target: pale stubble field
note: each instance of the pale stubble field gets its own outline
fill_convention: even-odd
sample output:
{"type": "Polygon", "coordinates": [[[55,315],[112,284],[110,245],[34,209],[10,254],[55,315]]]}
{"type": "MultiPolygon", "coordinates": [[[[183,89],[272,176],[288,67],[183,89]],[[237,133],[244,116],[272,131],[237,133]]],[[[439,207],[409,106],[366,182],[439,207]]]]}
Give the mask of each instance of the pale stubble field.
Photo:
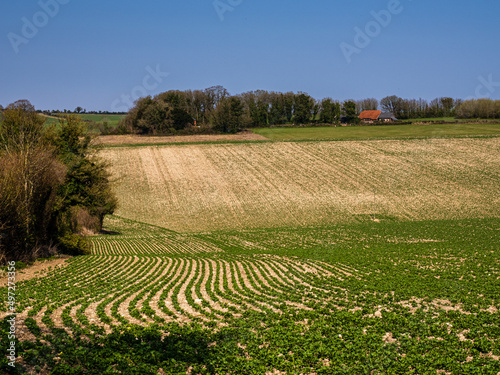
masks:
{"type": "Polygon", "coordinates": [[[200,232],[223,230],[324,225],[353,222],[366,219],[425,220],[494,217],[500,209],[499,188],[500,144],[496,138],[481,139],[449,139],[394,141],[312,142],[294,142],[226,144],[195,144],[191,145],[111,148],[102,150],[102,156],[113,165],[112,171],[118,196],[122,197],[117,214],[122,217],[160,226],[179,232],[200,232]]]}

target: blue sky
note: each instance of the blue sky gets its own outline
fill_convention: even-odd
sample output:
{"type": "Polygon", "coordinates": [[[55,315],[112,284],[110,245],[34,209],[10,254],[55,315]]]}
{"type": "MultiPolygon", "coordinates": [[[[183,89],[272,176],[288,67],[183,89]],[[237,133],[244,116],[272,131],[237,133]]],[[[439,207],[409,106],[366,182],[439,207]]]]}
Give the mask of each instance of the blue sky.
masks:
{"type": "Polygon", "coordinates": [[[339,100],[396,95],[407,98],[451,96],[456,98],[485,97],[500,99],[500,30],[499,26],[500,2],[496,0],[465,1],[395,0],[310,1],[246,0],[123,1],[91,0],[30,0],[14,1],[0,0],[2,8],[0,15],[0,104],[4,106],[18,99],[28,99],[39,109],[73,109],[78,106],[91,110],[127,110],[128,101],[144,94],[153,95],[172,89],[202,89],[214,85],[223,85],[231,94],[260,89],[279,91],[303,91],[318,99],[329,97],[339,100]]]}

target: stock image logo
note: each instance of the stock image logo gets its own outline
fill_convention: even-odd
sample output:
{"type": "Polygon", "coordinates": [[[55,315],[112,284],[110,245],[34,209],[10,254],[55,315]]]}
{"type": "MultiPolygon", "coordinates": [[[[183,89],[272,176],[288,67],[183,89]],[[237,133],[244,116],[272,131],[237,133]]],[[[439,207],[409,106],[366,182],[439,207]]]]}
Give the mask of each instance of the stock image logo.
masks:
{"type": "Polygon", "coordinates": [[[384,29],[388,27],[392,21],[394,16],[401,14],[403,12],[404,8],[400,0],[390,0],[387,5],[386,9],[378,11],[372,10],[370,14],[372,18],[363,28],[357,27],[359,26],[354,27],[355,35],[352,43],[343,42],[340,44],[340,48],[348,64],[352,63],[352,58],[354,54],[359,54],[371,44],[372,40],[378,37],[384,29]]]}
{"type": "Polygon", "coordinates": [[[233,12],[237,6],[241,5],[243,2],[243,0],[215,0],[213,3],[214,8],[221,22],[225,20],[225,14],[228,12],[233,12]]]}
{"type": "Polygon", "coordinates": [[[118,98],[113,101],[111,107],[113,111],[118,112],[126,111],[133,106],[136,100],[142,97],[146,97],[148,93],[156,89],[162,82],[164,78],[168,77],[170,73],[165,72],[161,71],[160,65],[158,63],[154,69],[149,65],[144,69],[149,73],[143,77],[142,84],[134,87],[129,94],[123,94],[118,98]]]}
{"type": "Polygon", "coordinates": [[[20,46],[28,44],[30,40],[36,37],[40,30],[48,25],[51,19],[55,17],[59,14],[61,6],[68,4],[71,0],[49,0],[45,1],[41,0],[38,3],[40,10],[36,12],[30,17],[23,16],[21,19],[22,24],[20,33],[10,32],[6,35],[16,55],[20,52],[20,46]]]}

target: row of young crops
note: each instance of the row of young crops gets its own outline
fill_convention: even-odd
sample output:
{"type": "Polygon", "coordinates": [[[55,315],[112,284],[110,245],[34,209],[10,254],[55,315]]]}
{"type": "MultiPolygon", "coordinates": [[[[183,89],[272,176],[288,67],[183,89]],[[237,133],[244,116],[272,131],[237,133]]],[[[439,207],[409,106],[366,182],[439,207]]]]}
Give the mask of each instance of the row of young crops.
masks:
{"type": "Polygon", "coordinates": [[[345,298],[345,291],[334,285],[337,280],[357,274],[355,270],[342,266],[337,267],[315,261],[301,261],[294,259],[266,257],[217,255],[213,254],[202,257],[190,257],[182,254],[175,257],[151,256],[108,256],[94,255],[75,259],[62,270],[43,279],[28,281],[20,290],[18,311],[31,327],[37,327],[43,332],[49,332],[51,327],[64,328],[70,333],[110,332],[112,326],[123,324],[147,325],[153,323],[184,322],[197,321],[212,326],[223,323],[226,319],[240,316],[243,311],[278,312],[284,305],[300,309],[312,309],[318,306],[318,300],[323,305],[345,298]]]}
{"type": "Polygon", "coordinates": [[[93,251],[95,254],[110,255],[131,255],[154,254],[164,255],[173,254],[194,254],[206,252],[216,252],[221,250],[209,243],[197,240],[193,238],[188,239],[185,237],[172,238],[172,236],[149,237],[145,236],[135,236],[130,238],[123,238],[117,239],[101,237],[92,239],[93,251]]]}
{"type": "MultiPolygon", "coordinates": [[[[155,254],[156,247],[138,247],[136,254],[101,254],[107,239],[114,247],[121,239],[131,247],[130,239],[143,232],[143,244],[160,241],[162,232],[166,247],[175,247],[175,235],[160,228],[112,217],[114,236],[92,238],[95,254],[70,260],[64,268],[51,271],[48,276],[19,283],[17,313],[26,347],[38,339],[49,343],[65,361],[80,360],[90,341],[106,346],[102,340],[119,340],[120,347],[113,346],[113,353],[140,343],[142,350],[156,350],[159,357],[151,357],[144,373],[155,373],[161,367],[168,373],[184,373],[191,366],[194,373],[217,374],[252,371],[259,373],[371,373],[435,373],[440,369],[452,373],[497,373],[500,369],[500,337],[498,289],[500,276],[500,262],[495,247],[499,240],[497,219],[417,223],[370,223],[334,227],[288,228],[239,232],[220,232],[194,236],[178,235],[187,242],[212,244],[213,252],[183,253],[155,254]],[[195,356],[183,338],[204,336],[202,346],[193,351],[205,350],[210,361],[195,356]],[[159,350],[156,346],[168,343],[180,339],[175,358],[181,362],[158,361],[173,348],[159,350]],[[187,358],[179,353],[187,350],[194,358],[187,358]]],[[[37,349],[24,355],[35,364],[43,354],[37,349]]]]}

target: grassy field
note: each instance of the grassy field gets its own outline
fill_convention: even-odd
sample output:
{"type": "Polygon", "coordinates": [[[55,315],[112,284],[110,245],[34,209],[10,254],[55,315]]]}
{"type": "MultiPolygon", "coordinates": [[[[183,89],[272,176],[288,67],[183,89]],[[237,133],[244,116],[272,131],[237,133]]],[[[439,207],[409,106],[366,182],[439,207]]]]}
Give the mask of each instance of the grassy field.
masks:
{"type": "MultiPolygon", "coordinates": [[[[118,124],[126,115],[118,115],[102,114],[104,115],[96,114],[77,114],[80,118],[86,121],[92,121],[98,123],[107,123],[110,129],[115,128],[118,124]]],[[[59,120],[56,115],[49,117],[47,116],[43,116],[46,125],[54,124],[58,126],[59,120]]]]}
{"type": "MultiPolygon", "coordinates": [[[[208,144],[105,148],[101,155],[111,163],[121,207],[105,221],[106,234],[90,237],[91,255],[69,258],[61,268],[48,268],[16,285],[17,347],[22,360],[15,371],[37,373],[51,368],[53,374],[407,374],[496,374],[500,372],[500,199],[500,143],[498,137],[480,138],[392,140],[336,142],[287,142],[208,144]]],[[[0,349],[7,352],[9,324],[4,318],[0,331],[0,349]]],[[[5,284],[0,284],[1,295],[7,295],[5,284]]],[[[0,369],[9,369],[4,358],[0,369]]]]}
{"type": "Polygon", "coordinates": [[[407,121],[415,123],[422,122],[441,122],[439,121],[448,122],[460,122],[465,123],[473,121],[491,121],[492,119],[481,118],[475,119],[463,119],[452,117],[440,117],[436,118],[431,117],[429,118],[418,118],[414,119],[404,120],[402,121],[407,121]]]}
{"type": "Polygon", "coordinates": [[[473,137],[484,136],[500,136],[500,124],[472,124],[460,123],[458,124],[407,125],[358,126],[346,127],[325,127],[293,128],[289,127],[279,128],[271,128],[253,129],[254,132],[265,137],[275,141],[330,140],[383,139],[426,138],[431,138],[464,137],[469,136],[473,137]]]}
{"type": "Polygon", "coordinates": [[[450,122],[459,121],[464,122],[469,121],[471,120],[463,119],[457,119],[453,117],[442,117],[438,118],[426,118],[410,119],[406,121],[415,122],[435,121],[443,121],[450,122]]]}
{"type": "Polygon", "coordinates": [[[125,118],[125,115],[103,114],[79,114],[79,117],[87,121],[93,121],[99,123],[108,123],[108,125],[112,128],[116,127],[120,121],[124,118],[125,118]]]}
{"type": "Polygon", "coordinates": [[[42,116],[45,120],[45,125],[51,125],[53,124],[58,125],[59,123],[59,119],[54,116],[48,117],[50,116],[42,116]]]}

